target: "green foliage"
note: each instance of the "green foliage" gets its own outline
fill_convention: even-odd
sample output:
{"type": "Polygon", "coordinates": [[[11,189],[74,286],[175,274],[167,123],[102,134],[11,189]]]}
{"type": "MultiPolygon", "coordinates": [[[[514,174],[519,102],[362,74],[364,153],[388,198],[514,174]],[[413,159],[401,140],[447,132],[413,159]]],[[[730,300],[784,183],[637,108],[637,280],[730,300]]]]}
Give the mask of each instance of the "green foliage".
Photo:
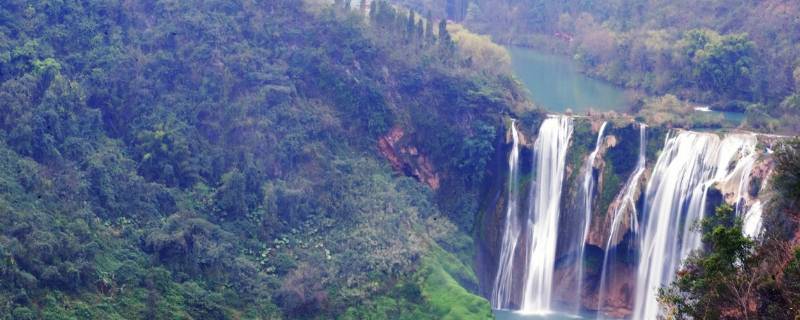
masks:
{"type": "Polygon", "coordinates": [[[176,129],[168,129],[163,125],[159,125],[153,130],[144,130],[137,135],[136,151],[141,156],[139,171],[142,176],[150,180],[159,182],[169,186],[175,186],[180,184],[184,187],[191,186],[194,182],[199,180],[198,171],[192,160],[189,145],[184,134],[180,134],[176,129]]]}
{"type": "Polygon", "coordinates": [[[750,312],[749,301],[752,288],[751,281],[756,276],[751,273],[754,242],[742,234],[742,221],[735,217],[733,209],[728,205],[723,205],[717,208],[715,215],[702,220],[703,242],[709,247],[705,253],[695,252],[688,258],[674,283],[668,288],[660,291],[659,298],[676,318],[720,319],[729,308],[745,318],[750,312]]]}
{"type": "Polygon", "coordinates": [[[664,146],[668,134],[670,129],[661,127],[646,127],[646,159],[653,162],[657,161],[661,151],[664,146]]]}
{"type": "Polygon", "coordinates": [[[632,161],[632,159],[637,159],[639,152],[639,130],[638,125],[632,124],[619,128],[612,123],[605,135],[614,136],[616,143],[606,151],[602,181],[604,181],[598,198],[597,211],[601,214],[607,212],[609,206],[614,199],[623,187],[625,182],[632,173],[636,165],[636,161],[632,161]]]}
{"type": "Polygon", "coordinates": [[[687,43],[687,55],[692,61],[692,74],[701,87],[713,90],[720,93],[725,94],[732,98],[750,98],[752,93],[753,66],[755,58],[755,44],[747,38],[747,34],[740,34],[721,36],[714,34],[710,31],[704,30],[689,30],[684,36],[687,43]],[[708,35],[703,33],[712,33],[708,35]]]}
{"type": "Polygon", "coordinates": [[[701,128],[719,128],[723,126],[723,116],[719,114],[705,113],[699,113],[694,111],[694,106],[687,101],[680,100],[674,95],[669,94],[659,97],[645,99],[644,104],[639,113],[646,121],[649,125],[664,127],[701,128]]]}
{"type": "Polygon", "coordinates": [[[576,119],[571,140],[571,147],[567,156],[567,165],[573,169],[571,175],[567,178],[566,185],[580,185],[578,178],[582,175],[582,169],[584,160],[594,147],[596,140],[597,134],[592,132],[592,122],[580,119],[576,119]]]}
{"type": "Polygon", "coordinates": [[[774,158],[776,163],[775,168],[775,177],[772,182],[772,187],[779,192],[777,198],[780,202],[784,202],[788,206],[796,206],[800,192],[800,139],[794,138],[779,145],[776,149],[774,158]]]}
{"type": "Polygon", "coordinates": [[[477,187],[483,181],[483,177],[486,167],[494,153],[494,140],[496,133],[496,129],[492,126],[484,123],[476,124],[474,135],[466,139],[463,144],[458,162],[455,166],[462,172],[468,173],[465,177],[466,183],[477,187]]]}
{"type": "MultiPolygon", "coordinates": [[[[599,214],[604,214],[608,211],[608,207],[622,188],[624,181],[622,177],[626,177],[617,173],[619,170],[613,161],[606,161],[603,173],[603,186],[599,196],[597,207],[599,214]]],[[[625,162],[631,162],[630,160],[625,162]]]]}
{"type": "Polygon", "coordinates": [[[800,140],[795,137],[781,142],[776,145],[773,159],[775,160],[774,174],[770,179],[769,185],[772,195],[770,198],[769,208],[770,214],[766,215],[765,220],[765,227],[767,234],[778,239],[792,239],[798,226],[797,216],[800,211],[800,200],[800,178],[798,178],[798,168],[800,168],[800,140]]]}
{"type": "Polygon", "coordinates": [[[382,1],[373,1],[369,19],[346,9],[351,1],[337,2],[337,7],[303,1],[189,1],[141,3],[99,2],[7,1],[0,3],[0,161],[0,273],[0,314],[20,318],[107,319],[335,318],[362,304],[379,310],[407,310],[416,318],[489,314],[488,304],[462,287],[477,288],[468,268],[453,261],[430,263],[432,243],[442,242],[463,261],[472,243],[464,232],[472,228],[484,170],[493,152],[497,115],[517,102],[516,87],[504,73],[486,74],[461,62],[450,39],[434,46],[433,18],[419,19],[382,1]],[[443,178],[441,191],[433,191],[410,178],[394,176],[374,146],[392,127],[402,127],[443,178]],[[456,300],[446,297],[446,292],[459,292],[456,300]]]}
{"type": "MultiPolygon", "coordinates": [[[[796,306],[800,305],[800,249],[796,249],[793,258],[785,268],[783,271],[783,282],[786,288],[785,294],[788,301],[789,305],[796,306]]],[[[800,314],[800,310],[795,308],[794,310],[796,314],[800,314]]]]}
{"type": "Polygon", "coordinates": [[[222,176],[222,186],[217,190],[216,197],[217,206],[220,208],[222,216],[237,217],[241,217],[248,213],[248,204],[246,198],[248,194],[246,177],[242,173],[237,170],[230,171],[222,176]]]}
{"type": "Polygon", "coordinates": [[[655,97],[671,93],[682,99],[705,104],[719,110],[744,111],[747,105],[760,104],[767,106],[766,113],[749,115],[747,125],[754,129],[797,133],[800,113],[792,108],[781,108],[781,102],[797,93],[797,62],[800,58],[800,48],[797,44],[800,8],[793,1],[746,2],[727,0],[703,1],[682,0],[668,1],[583,1],[533,0],[519,1],[484,0],[473,2],[464,23],[471,29],[491,36],[497,41],[557,52],[576,58],[584,72],[626,87],[640,89],[655,97]]]}
{"type": "Polygon", "coordinates": [[[430,253],[423,258],[422,267],[415,273],[413,282],[400,282],[385,295],[373,300],[356,308],[351,308],[339,319],[488,319],[492,318],[490,306],[487,301],[465,290],[459,281],[466,281],[475,286],[477,281],[473,272],[465,265],[451,254],[438,247],[434,246],[430,253]]]}
{"type": "Polygon", "coordinates": [[[434,249],[431,257],[423,260],[423,265],[417,277],[420,282],[421,294],[438,314],[440,319],[485,319],[492,318],[491,310],[488,301],[469,292],[458,283],[459,278],[477,283],[474,273],[453,256],[439,249],[434,249]]]}

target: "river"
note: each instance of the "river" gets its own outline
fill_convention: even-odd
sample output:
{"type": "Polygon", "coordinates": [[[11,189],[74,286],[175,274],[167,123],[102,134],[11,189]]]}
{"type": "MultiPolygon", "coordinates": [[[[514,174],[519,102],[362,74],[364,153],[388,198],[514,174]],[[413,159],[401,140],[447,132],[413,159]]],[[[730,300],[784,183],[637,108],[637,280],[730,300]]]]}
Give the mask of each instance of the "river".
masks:
{"type": "MultiPolygon", "coordinates": [[[[576,62],[565,56],[541,52],[534,49],[513,47],[507,47],[512,59],[512,70],[514,74],[530,92],[532,100],[538,105],[552,112],[563,113],[569,110],[576,113],[584,113],[591,110],[599,112],[612,111],[627,112],[631,103],[626,98],[625,89],[605,81],[589,77],[580,72],[580,68],[576,62]]],[[[744,113],[711,111],[706,109],[696,110],[699,117],[703,114],[721,114],[729,124],[738,125],[744,118],[744,113]]]]}
{"type": "Polygon", "coordinates": [[[591,78],[581,73],[577,64],[569,58],[563,56],[541,52],[536,50],[518,47],[509,47],[508,50],[512,58],[512,68],[514,73],[522,82],[530,92],[534,102],[548,110],[555,112],[564,112],[569,109],[577,113],[582,113],[589,110],[600,111],[624,111],[628,109],[625,97],[624,90],[607,82],[591,78]]]}

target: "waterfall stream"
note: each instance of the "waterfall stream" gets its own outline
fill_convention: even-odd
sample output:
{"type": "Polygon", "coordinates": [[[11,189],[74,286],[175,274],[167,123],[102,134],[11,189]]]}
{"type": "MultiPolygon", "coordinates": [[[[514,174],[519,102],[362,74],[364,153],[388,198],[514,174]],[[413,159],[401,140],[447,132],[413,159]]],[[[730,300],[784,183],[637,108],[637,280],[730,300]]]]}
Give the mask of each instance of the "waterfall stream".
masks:
{"type": "Polygon", "coordinates": [[[762,213],[763,209],[761,201],[756,201],[747,212],[743,219],[743,233],[748,236],[752,238],[758,237],[761,232],[763,222],[762,219],[762,213]]]}
{"type": "MultiPolygon", "coordinates": [[[[579,307],[583,291],[584,266],[584,255],[585,247],[591,224],[592,212],[592,205],[595,183],[593,172],[597,154],[601,148],[604,132],[608,123],[604,121],[599,130],[594,150],[589,155],[583,169],[584,173],[582,184],[583,212],[583,226],[582,235],[578,238],[581,240],[578,246],[577,262],[578,268],[576,273],[577,291],[578,289],[576,302],[579,307]]],[[[575,310],[578,311],[580,307],[575,310]]]]}
{"type": "Polygon", "coordinates": [[[613,242],[618,235],[620,226],[626,212],[630,212],[629,218],[629,229],[635,233],[638,229],[638,221],[635,196],[639,189],[639,184],[641,177],[645,170],[646,158],[646,126],[640,123],[639,138],[639,150],[637,163],[635,168],[629,179],[624,186],[619,199],[619,204],[614,213],[608,237],[606,242],[600,280],[600,285],[598,293],[598,302],[597,309],[601,317],[605,298],[608,287],[608,283],[611,279],[609,260],[612,250],[613,242]]]}
{"type": "Polygon", "coordinates": [[[508,196],[503,236],[500,251],[500,255],[498,267],[494,283],[491,302],[493,307],[497,309],[508,308],[511,302],[511,297],[513,285],[512,281],[514,256],[520,231],[520,220],[517,212],[518,206],[517,202],[519,189],[518,181],[519,163],[519,134],[516,127],[516,122],[512,120],[511,126],[512,140],[512,147],[508,161],[508,196]]]}
{"type": "Polygon", "coordinates": [[[543,121],[533,147],[534,154],[532,167],[534,176],[531,183],[527,206],[528,210],[527,219],[520,219],[518,198],[519,188],[518,182],[519,168],[519,139],[517,130],[512,122],[513,145],[509,159],[508,198],[497,272],[493,286],[492,297],[492,306],[497,309],[511,308],[518,304],[520,311],[528,313],[549,311],[553,279],[553,272],[555,260],[562,185],[566,163],[566,153],[572,133],[572,119],[564,116],[554,116],[543,121]],[[522,268],[521,272],[514,274],[515,263],[520,263],[522,268]],[[525,261],[515,262],[515,257],[519,254],[525,261]],[[514,297],[519,297],[519,302],[515,304],[514,297]]]}
{"type": "MultiPolygon", "coordinates": [[[[754,152],[755,138],[741,135],[731,135],[722,140],[717,135],[711,134],[682,131],[668,137],[646,189],[646,205],[644,211],[643,225],[640,234],[639,266],[637,274],[636,297],[633,319],[655,319],[660,313],[659,306],[656,300],[658,288],[671,283],[681,263],[691,251],[701,247],[701,234],[692,229],[692,225],[705,216],[706,202],[709,188],[718,183],[722,187],[732,181],[740,184],[741,179],[747,179],[754,162],[754,152]]],[[[737,185],[734,189],[734,196],[737,201],[744,195],[739,192],[743,189],[737,185]]]]}
{"type": "Polygon", "coordinates": [[[534,184],[531,188],[529,200],[529,212],[526,228],[526,237],[530,242],[527,249],[526,271],[521,304],[521,311],[528,313],[546,312],[550,311],[550,307],[560,211],[561,194],[565,171],[567,150],[573,130],[572,118],[563,116],[547,118],[542,124],[534,146],[534,168],[536,176],[534,184]]]}

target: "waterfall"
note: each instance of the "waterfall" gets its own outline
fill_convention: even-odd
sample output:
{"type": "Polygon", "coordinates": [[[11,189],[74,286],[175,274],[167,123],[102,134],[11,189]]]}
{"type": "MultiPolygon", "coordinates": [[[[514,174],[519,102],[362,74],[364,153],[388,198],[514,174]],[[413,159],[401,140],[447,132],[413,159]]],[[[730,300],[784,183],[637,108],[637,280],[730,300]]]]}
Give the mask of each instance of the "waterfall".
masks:
{"type": "Polygon", "coordinates": [[[742,152],[747,154],[740,159],[732,173],[730,175],[729,179],[737,183],[735,195],[736,207],[735,205],[736,214],[743,219],[743,233],[750,238],[757,238],[760,234],[762,227],[762,213],[763,209],[761,201],[757,199],[753,202],[747,211],[744,210],[746,205],[746,198],[749,193],[749,188],[751,181],[751,175],[758,157],[755,148],[757,141],[754,135],[750,135],[744,138],[745,142],[742,152]]]}
{"type": "Polygon", "coordinates": [[[762,204],[760,200],[756,199],[747,211],[744,210],[746,206],[746,201],[749,194],[749,188],[751,181],[751,175],[759,155],[756,151],[757,137],[753,134],[748,135],[739,135],[734,137],[743,140],[741,152],[744,156],[737,162],[736,166],[726,179],[732,183],[735,183],[735,210],[737,215],[743,219],[743,233],[749,237],[754,238],[758,237],[762,228],[762,204]]]}
{"type": "Polygon", "coordinates": [[[518,182],[519,162],[519,136],[516,126],[516,122],[512,119],[511,130],[513,143],[508,162],[508,197],[504,229],[500,251],[500,255],[498,267],[494,282],[491,302],[493,307],[497,309],[505,308],[509,307],[513,285],[512,281],[514,256],[520,231],[520,221],[517,211],[518,194],[519,188],[518,182]]]}
{"type": "MultiPolygon", "coordinates": [[[[681,262],[693,250],[701,247],[701,235],[690,227],[705,216],[707,190],[716,183],[723,185],[733,180],[737,174],[742,175],[753,163],[748,159],[753,156],[754,139],[744,137],[740,135],[732,135],[721,141],[717,135],[683,131],[674,135],[668,135],[664,148],[653,170],[652,176],[646,188],[643,222],[640,235],[639,265],[637,274],[636,301],[633,315],[633,319],[656,319],[660,311],[656,300],[658,288],[668,285],[672,282],[681,262]],[[737,166],[730,166],[735,161],[737,166]]],[[[735,188],[735,199],[741,199],[741,188],[735,188]]]]}
{"type": "Polygon", "coordinates": [[[560,209],[560,201],[566,163],[567,148],[573,131],[572,118],[560,116],[547,118],[542,124],[539,131],[539,135],[534,145],[534,166],[536,174],[536,180],[531,189],[529,203],[529,211],[526,228],[526,238],[529,242],[526,253],[527,259],[521,306],[521,311],[530,313],[535,312],[548,312],[550,308],[560,209]]]}
{"type": "Polygon", "coordinates": [[[761,201],[756,201],[751,207],[743,218],[743,233],[749,237],[753,238],[757,238],[761,232],[762,226],[762,212],[763,210],[761,201]]]}
{"type": "Polygon", "coordinates": [[[613,241],[617,235],[623,216],[628,209],[630,213],[629,220],[629,226],[633,232],[637,232],[638,228],[638,221],[636,205],[634,197],[639,189],[639,183],[642,175],[645,170],[646,160],[646,127],[642,122],[639,132],[639,150],[637,164],[632,174],[624,186],[619,200],[619,204],[614,213],[609,234],[606,243],[602,267],[601,271],[600,286],[598,293],[598,303],[597,308],[599,315],[602,310],[606,293],[608,289],[607,281],[611,280],[609,277],[611,276],[609,262],[609,257],[612,250],[613,241]]]}
{"type": "Polygon", "coordinates": [[[519,136],[513,121],[512,132],[513,145],[509,159],[508,198],[500,255],[492,293],[492,306],[496,309],[513,307],[512,299],[521,293],[520,308],[522,312],[541,312],[549,310],[550,305],[557,240],[561,193],[566,163],[566,155],[573,128],[571,118],[562,116],[553,116],[543,121],[533,147],[534,154],[533,163],[534,178],[531,184],[528,202],[528,217],[522,222],[518,214],[519,136]],[[514,278],[515,256],[519,247],[523,251],[521,255],[524,259],[522,278],[514,278]],[[522,282],[522,292],[514,292],[514,284],[522,282]]]}
{"type": "MultiPolygon", "coordinates": [[[[620,241],[629,231],[634,233],[638,255],[632,319],[655,319],[661,314],[656,300],[658,289],[671,284],[682,262],[692,250],[701,249],[701,234],[692,226],[707,214],[709,190],[713,187],[721,191],[725,201],[736,204],[736,213],[744,219],[743,233],[754,238],[761,230],[762,202],[750,195],[751,176],[758,158],[756,136],[751,134],[730,134],[722,138],[715,134],[676,130],[669,133],[645,186],[641,186],[646,170],[646,125],[639,124],[639,151],[637,164],[615,200],[601,269],[597,308],[602,316],[615,276],[614,263],[620,241]],[[642,191],[641,211],[636,205],[642,191]]],[[[543,121],[533,145],[532,177],[527,202],[522,202],[520,179],[520,138],[516,121],[511,121],[510,132],[512,145],[508,159],[508,197],[497,269],[491,295],[492,306],[497,309],[518,309],[524,313],[545,313],[551,311],[551,301],[559,226],[561,198],[565,172],[567,151],[573,131],[572,119],[564,116],[552,116],[543,121]]],[[[592,196],[595,191],[595,179],[592,172],[603,140],[607,122],[599,130],[595,147],[584,164],[582,186],[583,223],[576,252],[581,260],[576,269],[578,289],[575,299],[580,300],[584,276],[583,257],[592,217],[592,196]]]]}
{"type": "Polygon", "coordinates": [[[577,296],[576,302],[579,307],[583,289],[583,283],[584,273],[583,266],[585,246],[590,229],[592,214],[592,202],[594,190],[594,176],[593,176],[595,161],[602,144],[602,140],[605,129],[608,123],[604,121],[599,130],[594,150],[590,154],[584,167],[584,175],[582,183],[583,203],[584,215],[583,220],[584,224],[577,252],[578,262],[578,269],[576,273],[577,281],[577,296]]]}

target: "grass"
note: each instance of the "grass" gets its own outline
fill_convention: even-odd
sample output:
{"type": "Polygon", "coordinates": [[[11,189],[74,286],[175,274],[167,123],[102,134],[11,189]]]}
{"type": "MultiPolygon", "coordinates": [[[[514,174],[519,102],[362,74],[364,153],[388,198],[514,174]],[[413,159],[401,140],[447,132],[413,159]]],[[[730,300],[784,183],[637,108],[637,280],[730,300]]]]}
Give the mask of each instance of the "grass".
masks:
{"type": "Polygon", "coordinates": [[[492,319],[491,308],[487,300],[471,293],[462,286],[459,281],[476,283],[477,279],[474,272],[453,255],[435,245],[429,254],[423,258],[423,266],[418,272],[417,277],[423,298],[442,319],[492,319]]]}
{"type": "Polygon", "coordinates": [[[356,319],[392,319],[405,320],[450,319],[480,320],[493,318],[489,301],[468,291],[464,286],[477,286],[477,278],[473,271],[460,259],[453,254],[446,251],[434,243],[423,258],[421,266],[414,275],[412,281],[398,283],[388,292],[378,297],[374,297],[359,306],[348,309],[339,319],[345,320],[356,319]]]}

